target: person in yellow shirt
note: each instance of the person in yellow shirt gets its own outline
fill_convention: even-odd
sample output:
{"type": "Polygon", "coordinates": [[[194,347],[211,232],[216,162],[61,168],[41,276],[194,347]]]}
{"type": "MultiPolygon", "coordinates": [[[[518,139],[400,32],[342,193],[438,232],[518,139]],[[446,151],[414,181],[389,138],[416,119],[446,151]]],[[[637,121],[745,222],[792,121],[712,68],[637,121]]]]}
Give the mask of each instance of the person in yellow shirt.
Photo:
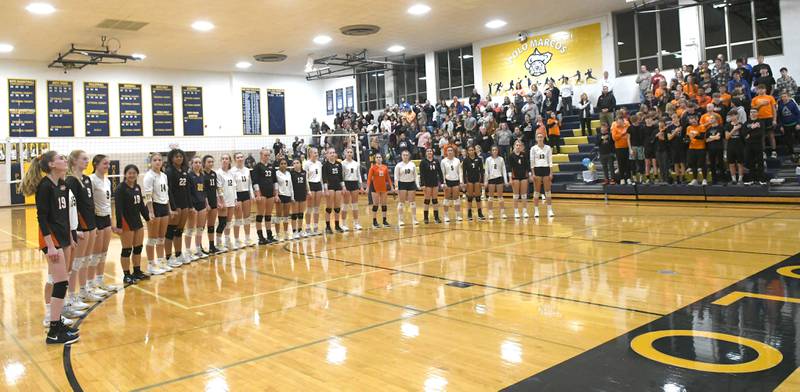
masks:
{"type": "MultiPolygon", "coordinates": [[[[694,178],[689,185],[698,185],[698,178],[707,171],[706,156],[706,127],[698,123],[697,116],[690,116],[686,134],[689,139],[688,163],[693,174],[694,178]]],[[[704,176],[702,185],[708,185],[704,176]]]]}
{"type": "Polygon", "coordinates": [[[761,129],[766,131],[770,144],[772,150],[771,154],[772,158],[777,158],[775,133],[775,129],[777,126],[777,102],[773,96],[767,94],[767,87],[762,84],[757,86],[757,94],[751,101],[751,108],[758,110],[757,118],[761,125],[761,129]]]}

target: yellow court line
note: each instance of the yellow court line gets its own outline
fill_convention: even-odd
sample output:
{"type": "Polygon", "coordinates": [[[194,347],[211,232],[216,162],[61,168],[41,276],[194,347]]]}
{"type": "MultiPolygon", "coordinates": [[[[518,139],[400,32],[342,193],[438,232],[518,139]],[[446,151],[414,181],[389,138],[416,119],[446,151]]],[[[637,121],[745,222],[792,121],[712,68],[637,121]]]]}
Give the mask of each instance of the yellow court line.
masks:
{"type": "MultiPolygon", "coordinates": [[[[378,272],[392,272],[385,269],[376,268],[365,264],[363,267],[374,268],[374,270],[351,275],[345,275],[317,282],[312,282],[300,285],[244,296],[226,299],[209,303],[191,306],[186,309],[195,309],[248,299],[268,295],[279,293],[284,291],[301,289],[307,287],[328,283],[334,281],[365,275],[378,272]]],[[[484,252],[489,249],[497,248],[516,245],[534,240],[534,238],[527,239],[511,243],[507,243],[487,248],[482,248],[467,252],[451,255],[443,256],[433,259],[420,261],[418,262],[390,267],[398,270],[437,261],[442,261],[450,258],[467,256],[472,254],[484,252]]],[[[327,259],[327,256],[309,255],[307,257],[323,259],[327,259]]],[[[358,265],[360,263],[352,263],[358,265]]]]}
{"type": "Polygon", "coordinates": [[[27,239],[14,234],[5,230],[1,229],[0,228],[0,232],[9,235],[14,238],[20,240],[24,241],[30,246],[35,247],[33,248],[38,248],[39,244],[35,242],[32,242],[27,239]]]}
{"type": "Polygon", "coordinates": [[[187,306],[159,295],[148,290],[142,288],[136,285],[131,285],[127,287],[138,290],[154,297],[159,301],[163,301],[167,303],[175,306],[184,310],[190,310],[190,307],[187,306]]]}

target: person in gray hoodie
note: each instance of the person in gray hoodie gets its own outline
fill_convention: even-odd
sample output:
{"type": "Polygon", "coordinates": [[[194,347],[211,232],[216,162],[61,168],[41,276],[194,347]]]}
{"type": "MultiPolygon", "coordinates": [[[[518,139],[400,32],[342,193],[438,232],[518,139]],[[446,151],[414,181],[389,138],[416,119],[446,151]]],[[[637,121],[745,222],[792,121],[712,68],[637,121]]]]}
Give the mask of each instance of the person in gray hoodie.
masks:
{"type": "Polygon", "coordinates": [[[646,65],[642,65],[640,68],[640,71],[636,79],[636,82],[638,85],[640,96],[640,103],[645,101],[646,94],[649,90],[651,86],[651,82],[652,76],[648,70],[646,65]]]}

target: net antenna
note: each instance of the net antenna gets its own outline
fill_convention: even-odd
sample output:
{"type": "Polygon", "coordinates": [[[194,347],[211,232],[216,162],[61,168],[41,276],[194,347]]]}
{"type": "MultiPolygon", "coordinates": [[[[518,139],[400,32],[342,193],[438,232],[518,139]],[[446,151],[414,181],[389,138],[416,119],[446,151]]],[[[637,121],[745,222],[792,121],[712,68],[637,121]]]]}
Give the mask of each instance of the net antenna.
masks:
{"type": "Polygon", "coordinates": [[[57,58],[48,65],[49,68],[63,69],[65,73],[71,70],[79,70],[89,65],[116,64],[125,64],[131,61],[139,61],[143,58],[137,56],[121,54],[117,51],[122,47],[120,41],[114,37],[100,36],[101,43],[99,48],[91,49],[77,47],[74,43],[70,44],[70,49],[64,53],[59,53],[57,58]],[[111,44],[114,44],[113,49],[111,44]]]}

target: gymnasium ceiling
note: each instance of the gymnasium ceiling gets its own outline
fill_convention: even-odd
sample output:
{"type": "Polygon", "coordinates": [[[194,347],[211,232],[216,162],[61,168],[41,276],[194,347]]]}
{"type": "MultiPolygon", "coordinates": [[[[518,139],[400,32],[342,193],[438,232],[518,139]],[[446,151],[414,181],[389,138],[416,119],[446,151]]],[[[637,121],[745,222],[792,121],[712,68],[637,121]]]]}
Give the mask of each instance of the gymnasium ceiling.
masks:
{"type": "Polygon", "coordinates": [[[136,66],[143,67],[216,71],[235,71],[237,62],[246,60],[254,64],[246,72],[257,72],[302,75],[308,54],[316,57],[353,52],[366,47],[371,57],[390,55],[386,50],[390,45],[403,45],[407,55],[459,46],[480,40],[594,16],[627,8],[625,0],[393,0],[387,1],[320,0],[1,0],[0,5],[0,43],[8,43],[16,47],[12,53],[0,53],[0,59],[31,60],[47,64],[73,43],[96,48],[103,34],[121,41],[120,54],[144,53],[147,58],[136,66]],[[372,36],[352,37],[339,34],[339,28],[351,24],[374,24],[381,27],[380,32],[372,36]],[[149,23],[138,31],[111,30],[95,27],[105,19],[129,20],[149,23]],[[33,15],[24,8],[32,1],[46,1],[57,9],[51,15],[33,15]],[[283,63],[266,64],[253,61],[252,56],[259,53],[283,53],[289,57],[283,63]],[[405,10],[417,3],[429,4],[431,11],[423,16],[410,16],[405,10]],[[216,27],[208,32],[196,32],[190,26],[195,20],[209,20],[216,27]],[[491,19],[504,19],[508,25],[491,31],[483,25],[491,19]],[[327,45],[317,45],[311,40],[322,33],[334,39],[327,45]]]}

